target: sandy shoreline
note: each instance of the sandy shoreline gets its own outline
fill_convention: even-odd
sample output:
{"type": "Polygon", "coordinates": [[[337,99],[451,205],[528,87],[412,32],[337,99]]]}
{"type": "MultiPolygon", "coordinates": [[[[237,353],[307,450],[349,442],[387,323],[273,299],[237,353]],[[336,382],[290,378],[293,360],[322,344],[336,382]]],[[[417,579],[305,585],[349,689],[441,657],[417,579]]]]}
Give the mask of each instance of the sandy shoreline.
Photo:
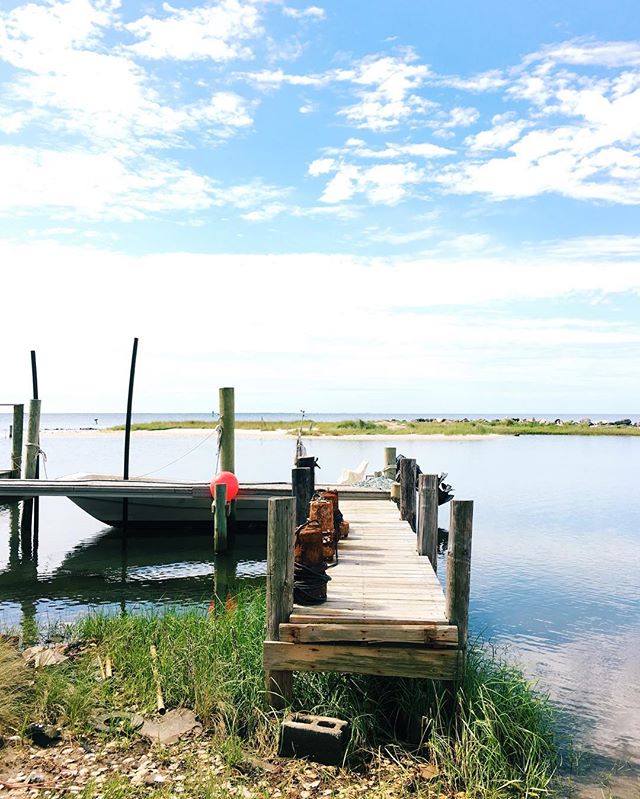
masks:
{"type": "MultiPolygon", "coordinates": [[[[354,441],[362,441],[382,439],[387,440],[403,440],[407,441],[422,440],[450,440],[459,441],[493,439],[505,438],[510,436],[499,434],[459,434],[455,435],[435,434],[400,434],[389,431],[389,433],[368,435],[364,434],[328,435],[303,436],[303,440],[311,442],[317,439],[324,439],[354,441]]],[[[200,438],[215,437],[217,430],[209,428],[173,428],[164,430],[144,430],[132,431],[132,437],[195,437],[200,438]]],[[[124,437],[124,432],[105,429],[77,430],[45,430],[41,430],[41,438],[74,437],[124,437]]],[[[295,437],[288,434],[286,430],[265,431],[257,429],[250,429],[240,428],[235,431],[236,439],[277,440],[287,440],[294,441],[295,437]]]]}

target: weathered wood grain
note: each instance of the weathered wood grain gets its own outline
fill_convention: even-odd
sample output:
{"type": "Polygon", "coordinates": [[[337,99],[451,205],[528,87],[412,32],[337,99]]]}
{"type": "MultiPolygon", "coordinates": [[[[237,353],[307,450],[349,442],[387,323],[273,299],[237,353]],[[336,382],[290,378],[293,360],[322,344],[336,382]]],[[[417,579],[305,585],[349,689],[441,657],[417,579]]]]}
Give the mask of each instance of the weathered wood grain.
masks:
{"type": "Polygon", "coordinates": [[[449,681],[458,679],[460,654],[458,649],[426,649],[410,647],[383,647],[342,644],[298,644],[276,641],[264,641],[264,658],[265,668],[280,671],[308,671],[321,672],[326,671],[445,680],[449,681]]]}
{"type": "Polygon", "coordinates": [[[402,643],[447,646],[458,646],[458,633],[456,625],[440,624],[423,625],[355,624],[336,623],[328,624],[298,624],[286,623],[279,626],[279,640],[294,643],[360,642],[365,643],[402,643]]]}

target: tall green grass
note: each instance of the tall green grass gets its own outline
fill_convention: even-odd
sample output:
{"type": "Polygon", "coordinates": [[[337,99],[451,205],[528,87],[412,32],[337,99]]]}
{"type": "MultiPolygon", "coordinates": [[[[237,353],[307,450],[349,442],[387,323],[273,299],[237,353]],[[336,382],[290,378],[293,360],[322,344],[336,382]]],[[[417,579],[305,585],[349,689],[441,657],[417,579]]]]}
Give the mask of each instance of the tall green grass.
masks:
{"type": "MultiPolygon", "coordinates": [[[[455,694],[445,685],[426,680],[404,680],[342,674],[296,674],[293,708],[350,719],[353,728],[348,758],[352,764],[368,757],[371,751],[403,742],[413,719],[424,717],[430,720],[425,729],[421,751],[437,763],[448,789],[463,790],[470,795],[527,795],[548,791],[557,763],[551,706],[546,697],[533,689],[519,670],[485,648],[473,648],[468,657],[464,679],[455,694]]],[[[167,705],[193,707],[208,729],[233,739],[242,739],[271,752],[277,735],[277,717],[266,708],[262,668],[265,606],[263,593],[246,592],[212,613],[176,609],[121,617],[91,615],[80,621],[73,635],[94,640],[102,659],[110,655],[114,668],[114,679],[99,684],[100,697],[93,697],[96,706],[154,711],[155,687],[148,649],[153,642],[158,649],[160,678],[167,705]]]]}

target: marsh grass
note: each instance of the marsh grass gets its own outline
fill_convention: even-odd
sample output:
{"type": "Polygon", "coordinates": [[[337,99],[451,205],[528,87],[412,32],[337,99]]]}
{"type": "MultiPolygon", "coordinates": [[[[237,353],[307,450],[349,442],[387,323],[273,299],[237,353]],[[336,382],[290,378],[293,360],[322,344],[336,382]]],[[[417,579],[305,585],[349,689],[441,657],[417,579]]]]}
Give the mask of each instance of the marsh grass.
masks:
{"type": "Polygon", "coordinates": [[[13,734],[21,727],[25,708],[28,702],[28,689],[31,675],[22,658],[10,644],[0,639],[0,736],[13,734]]]}
{"type": "MultiPolygon", "coordinates": [[[[381,420],[374,421],[357,419],[334,422],[319,422],[305,420],[302,432],[304,436],[387,435],[538,435],[636,436],[640,434],[640,427],[608,424],[582,424],[575,422],[564,422],[557,424],[529,421],[518,421],[507,418],[492,420],[448,420],[443,422],[435,420],[415,420],[411,421],[381,420]]],[[[217,421],[155,421],[132,424],[132,430],[158,431],[172,429],[208,429],[217,427],[217,421]]],[[[292,436],[298,435],[299,425],[290,421],[257,421],[236,420],[236,428],[266,431],[281,430],[292,436]]],[[[124,430],[124,425],[111,428],[113,430],[124,430]]]]}
{"type": "MultiPolygon", "coordinates": [[[[207,729],[219,739],[229,766],[239,759],[244,745],[265,752],[274,752],[279,718],[265,707],[262,665],[265,605],[263,592],[245,591],[213,613],[175,609],[124,616],[89,615],[72,630],[73,637],[94,641],[101,657],[111,656],[114,672],[112,680],[96,682],[95,654],[85,656],[66,669],[38,676],[38,705],[43,716],[52,721],[66,720],[77,733],[84,729],[94,708],[123,709],[152,713],[155,708],[155,687],[148,648],[153,642],[158,648],[160,677],[166,705],[193,707],[207,729]],[[68,680],[67,689],[59,683],[68,680]]],[[[422,716],[429,720],[418,752],[436,762],[449,789],[464,790],[469,795],[529,795],[548,791],[557,763],[551,707],[546,697],[534,690],[517,669],[489,650],[475,646],[469,654],[465,677],[455,696],[446,686],[428,681],[375,678],[361,675],[305,673],[296,675],[294,708],[349,719],[353,729],[347,760],[353,766],[371,759],[371,752],[407,743],[408,731],[422,716]]]]}

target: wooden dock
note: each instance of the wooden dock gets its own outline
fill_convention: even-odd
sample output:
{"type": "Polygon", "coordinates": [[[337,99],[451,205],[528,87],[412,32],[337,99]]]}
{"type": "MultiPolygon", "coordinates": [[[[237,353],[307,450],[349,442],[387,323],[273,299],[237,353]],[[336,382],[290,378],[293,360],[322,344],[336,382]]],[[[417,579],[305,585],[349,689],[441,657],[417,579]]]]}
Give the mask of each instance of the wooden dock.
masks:
{"type": "MultiPolygon", "coordinates": [[[[272,700],[275,705],[290,692],[290,671],[334,671],[455,681],[460,676],[466,642],[472,502],[454,502],[451,509],[452,519],[449,559],[449,593],[457,590],[458,596],[445,595],[429,558],[419,554],[417,537],[408,521],[401,520],[398,507],[387,499],[365,501],[340,497],[340,508],[350,526],[349,537],[339,543],[339,563],[326,571],[332,577],[327,587],[327,601],[314,607],[292,604],[276,626],[268,607],[268,625],[271,639],[264,642],[264,664],[272,700]]],[[[268,583],[268,602],[279,581],[281,593],[287,593],[287,575],[280,576],[275,564],[270,561],[268,583]]]]}

